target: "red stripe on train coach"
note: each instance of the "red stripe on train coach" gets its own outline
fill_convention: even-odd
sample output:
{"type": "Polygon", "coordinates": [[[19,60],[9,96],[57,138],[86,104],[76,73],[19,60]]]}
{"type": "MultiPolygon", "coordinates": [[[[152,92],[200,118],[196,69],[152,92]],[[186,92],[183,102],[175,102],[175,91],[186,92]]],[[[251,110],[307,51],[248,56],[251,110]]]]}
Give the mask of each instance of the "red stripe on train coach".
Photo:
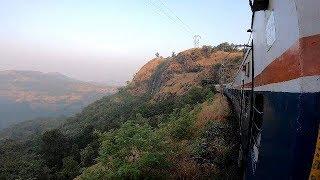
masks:
{"type": "MultiPolygon", "coordinates": [[[[279,57],[270,64],[258,75],[254,79],[255,87],[269,84],[282,82],[291,80],[296,79],[302,77],[309,76],[320,75],[320,34],[316,35],[302,38],[279,57]]],[[[249,83],[244,85],[244,87],[251,87],[251,83],[249,83]]]]}

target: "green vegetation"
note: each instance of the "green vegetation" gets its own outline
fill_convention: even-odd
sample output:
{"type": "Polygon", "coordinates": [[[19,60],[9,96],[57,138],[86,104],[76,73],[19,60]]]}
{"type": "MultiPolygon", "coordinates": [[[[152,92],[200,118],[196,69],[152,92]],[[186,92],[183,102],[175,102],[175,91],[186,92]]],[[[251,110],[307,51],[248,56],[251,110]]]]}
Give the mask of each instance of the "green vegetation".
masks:
{"type": "Polygon", "coordinates": [[[63,124],[66,117],[62,116],[63,117],[55,118],[39,118],[19,123],[8,128],[4,129],[0,131],[0,142],[1,140],[10,139],[15,140],[24,141],[35,138],[40,135],[46,131],[56,128],[57,128],[63,124]]]}
{"type": "MultiPolygon", "coordinates": [[[[213,101],[213,92],[207,88],[192,88],[187,95],[154,103],[150,100],[151,96],[135,97],[127,93],[124,89],[114,96],[106,97],[89,106],[81,113],[69,120],[61,130],[56,129],[45,132],[38,138],[34,138],[28,141],[18,141],[8,140],[1,145],[0,170],[3,179],[32,178],[41,179],[71,179],[81,175],[80,179],[94,179],[125,178],[135,179],[192,177],[198,175],[213,177],[222,172],[215,168],[208,172],[203,172],[203,165],[217,166],[215,162],[211,162],[208,154],[223,153],[207,149],[202,146],[204,142],[209,142],[209,139],[223,134],[221,127],[217,127],[213,124],[208,124],[205,129],[196,129],[197,114],[201,111],[201,103],[213,101]],[[212,130],[217,134],[208,134],[208,128],[212,130]],[[75,128],[82,129],[78,132],[68,130],[75,128]],[[194,170],[187,173],[190,169],[194,170]],[[82,122],[77,124],[74,122],[82,122]]],[[[227,155],[219,154],[219,158],[224,162],[229,161],[234,164],[234,160],[227,155]]],[[[221,137],[219,143],[214,144],[214,146],[228,147],[228,142],[221,141],[226,137],[221,137]]]]}
{"type": "Polygon", "coordinates": [[[138,113],[135,117],[123,123],[119,128],[106,132],[100,134],[101,145],[98,158],[96,164],[86,169],[79,178],[82,179],[116,179],[120,178],[135,179],[143,179],[190,178],[203,177],[210,178],[236,178],[237,174],[236,161],[237,158],[234,152],[237,152],[237,141],[235,133],[235,124],[230,123],[230,121],[223,122],[217,121],[209,121],[203,129],[196,129],[197,116],[201,109],[201,104],[206,101],[211,102],[214,97],[212,91],[204,88],[194,88],[186,95],[175,101],[166,100],[156,105],[147,103],[140,107],[142,114],[138,113]],[[158,123],[152,122],[156,119],[158,123]]]}
{"type": "MultiPolygon", "coordinates": [[[[169,168],[169,163],[167,158],[170,154],[168,145],[161,138],[162,136],[150,126],[145,123],[138,124],[131,121],[127,121],[120,128],[114,131],[103,133],[101,137],[102,144],[100,150],[99,163],[100,161],[107,171],[104,172],[104,178],[130,178],[137,179],[143,177],[156,177],[165,176],[166,174],[157,173],[169,168]]],[[[84,179],[88,178],[92,175],[87,175],[90,171],[83,174],[84,179]]]]}
{"type": "MultiPolygon", "coordinates": [[[[82,179],[86,180],[105,179],[236,179],[238,174],[237,169],[238,140],[236,138],[236,122],[227,109],[228,103],[223,101],[223,96],[216,94],[211,87],[190,87],[186,94],[179,96],[170,96],[155,102],[153,91],[142,95],[134,95],[129,91],[129,84],[117,93],[103,98],[86,107],[81,113],[64,120],[63,124],[51,129],[46,126],[41,127],[39,132],[22,139],[7,139],[0,142],[0,179],[82,179]]],[[[154,72],[152,89],[156,92],[158,88],[157,73],[154,72]]]]}

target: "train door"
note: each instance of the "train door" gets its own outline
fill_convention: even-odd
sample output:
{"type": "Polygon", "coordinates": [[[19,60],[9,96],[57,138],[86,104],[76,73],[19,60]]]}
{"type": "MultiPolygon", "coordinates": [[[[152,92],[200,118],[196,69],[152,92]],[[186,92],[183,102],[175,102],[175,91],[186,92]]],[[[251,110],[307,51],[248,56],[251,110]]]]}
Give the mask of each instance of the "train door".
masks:
{"type": "Polygon", "coordinates": [[[240,101],[240,129],[241,143],[239,157],[239,164],[244,167],[247,167],[248,161],[248,149],[250,142],[250,133],[251,133],[250,129],[251,109],[253,100],[252,95],[252,72],[253,74],[252,63],[252,55],[253,49],[251,48],[246,51],[243,63],[242,62],[241,71],[238,77],[241,82],[241,89],[240,94],[241,92],[240,101]]]}

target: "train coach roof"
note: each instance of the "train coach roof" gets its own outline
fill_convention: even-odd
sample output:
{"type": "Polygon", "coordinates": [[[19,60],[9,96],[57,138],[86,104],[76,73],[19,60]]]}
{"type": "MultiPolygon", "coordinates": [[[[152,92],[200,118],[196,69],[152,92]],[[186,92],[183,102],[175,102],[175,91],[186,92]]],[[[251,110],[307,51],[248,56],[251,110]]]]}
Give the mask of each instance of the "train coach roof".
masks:
{"type": "Polygon", "coordinates": [[[252,7],[253,11],[267,10],[268,9],[269,1],[270,0],[254,0],[253,3],[252,7]]]}

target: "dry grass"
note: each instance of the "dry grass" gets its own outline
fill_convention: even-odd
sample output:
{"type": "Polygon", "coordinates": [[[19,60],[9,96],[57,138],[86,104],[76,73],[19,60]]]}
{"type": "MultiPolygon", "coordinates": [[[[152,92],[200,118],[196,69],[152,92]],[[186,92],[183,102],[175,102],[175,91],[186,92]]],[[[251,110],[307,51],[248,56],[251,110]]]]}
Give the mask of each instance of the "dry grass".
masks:
{"type": "Polygon", "coordinates": [[[157,99],[157,97],[162,96],[166,94],[182,95],[186,92],[193,86],[195,86],[195,82],[196,82],[200,81],[197,73],[187,73],[183,74],[178,74],[176,75],[168,81],[166,82],[164,86],[160,88],[159,92],[157,94],[155,99],[157,99]]]}
{"type": "Polygon", "coordinates": [[[240,52],[235,52],[231,53],[222,51],[211,53],[209,57],[204,54],[200,48],[195,48],[180,53],[174,58],[170,61],[166,69],[163,74],[166,78],[161,78],[165,81],[157,94],[155,99],[160,99],[169,95],[182,95],[186,93],[193,86],[198,86],[201,84],[201,80],[205,79],[209,79],[213,76],[212,73],[212,67],[217,64],[222,62],[227,55],[231,59],[236,58],[240,58],[243,54],[240,52]]]}
{"type": "Polygon", "coordinates": [[[207,179],[211,178],[216,174],[219,172],[215,165],[207,163],[201,164],[200,164],[193,160],[189,158],[183,158],[176,162],[178,164],[180,164],[177,167],[172,173],[174,179],[207,179]]]}
{"type": "Polygon", "coordinates": [[[207,102],[203,103],[202,108],[200,112],[197,117],[196,125],[197,129],[203,129],[208,122],[211,121],[221,121],[226,120],[227,117],[230,113],[230,108],[227,100],[226,97],[220,94],[216,94],[213,99],[212,102],[207,102]]]}
{"type": "Polygon", "coordinates": [[[153,74],[161,63],[162,63],[166,60],[164,58],[160,57],[161,58],[157,58],[153,59],[144,65],[135,75],[131,84],[130,90],[129,90],[132,94],[136,95],[140,95],[147,92],[148,90],[148,83],[151,78],[153,74]]]}
{"type": "Polygon", "coordinates": [[[177,177],[187,179],[194,179],[196,178],[198,173],[199,173],[199,166],[195,161],[188,159],[183,159],[176,163],[179,163],[179,167],[178,165],[177,168],[174,173],[175,173],[177,177]]]}
{"type": "Polygon", "coordinates": [[[155,58],[150,61],[141,68],[135,76],[133,80],[133,82],[137,82],[136,83],[145,81],[149,79],[152,75],[156,69],[164,60],[163,58],[155,58]]]}
{"type": "Polygon", "coordinates": [[[319,127],[318,137],[316,147],[316,151],[314,155],[313,165],[311,171],[310,175],[310,179],[320,179],[320,169],[318,168],[320,164],[319,165],[320,158],[319,153],[320,155],[320,129],[319,127]]]}
{"type": "Polygon", "coordinates": [[[198,64],[205,67],[209,67],[216,64],[221,62],[225,60],[224,58],[233,59],[239,57],[237,58],[241,58],[243,53],[241,52],[233,52],[229,54],[229,52],[219,51],[216,52],[211,54],[209,58],[204,57],[204,58],[199,59],[197,62],[198,64]]]}
{"type": "MultiPolygon", "coordinates": [[[[232,53],[221,51],[211,52],[207,53],[203,48],[194,48],[179,53],[176,57],[170,57],[166,59],[162,58],[156,58],[144,65],[134,77],[132,84],[131,92],[136,95],[140,95],[149,91],[150,91],[150,83],[154,83],[152,77],[157,71],[158,66],[165,61],[167,62],[166,67],[157,77],[156,82],[161,82],[154,93],[157,95],[153,98],[157,100],[164,99],[173,95],[182,95],[188,92],[192,86],[200,86],[203,79],[212,79],[216,73],[213,69],[213,66],[219,63],[223,62],[226,64],[233,59],[242,57],[242,52],[232,52],[232,53]],[[228,56],[227,61],[225,58],[228,56]]],[[[238,69],[238,66],[231,66],[227,69],[238,69]]],[[[230,70],[231,75],[235,70],[230,70]]]]}

